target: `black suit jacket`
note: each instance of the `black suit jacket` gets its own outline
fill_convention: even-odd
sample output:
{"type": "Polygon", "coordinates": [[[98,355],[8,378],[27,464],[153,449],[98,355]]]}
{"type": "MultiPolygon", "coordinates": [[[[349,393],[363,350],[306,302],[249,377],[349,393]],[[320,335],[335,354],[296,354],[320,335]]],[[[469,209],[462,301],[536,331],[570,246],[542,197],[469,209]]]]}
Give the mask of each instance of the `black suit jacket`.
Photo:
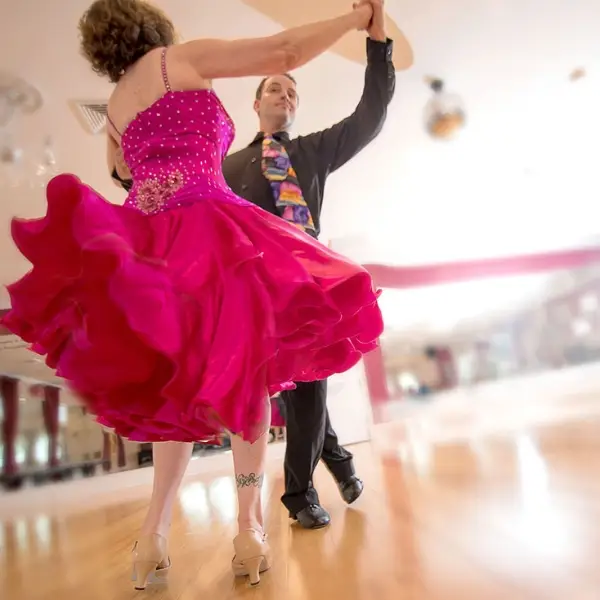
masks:
{"type": "MultiPolygon", "coordinates": [[[[376,137],[383,127],[387,114],[387,108],[395,92],[395,71],[392,60],[393,41],[379,42],[367,39],[367,65],[362,96],[354,112],[348,117],[329,128],[312,134],[291,139],[285,131],[274,135],[284,144],[296,173],[305,199],[313,217],[317,236],[320,230],[320,217],[325,183],[328,175],[346,163],[376,137]]],[[[223,164],[223,173],[228,184],[236,194],[274,214],[278,214],[270,184],[262,174],[261,165],[263,133],[259,133],[247,147],[226,157],[223,164]]]]}

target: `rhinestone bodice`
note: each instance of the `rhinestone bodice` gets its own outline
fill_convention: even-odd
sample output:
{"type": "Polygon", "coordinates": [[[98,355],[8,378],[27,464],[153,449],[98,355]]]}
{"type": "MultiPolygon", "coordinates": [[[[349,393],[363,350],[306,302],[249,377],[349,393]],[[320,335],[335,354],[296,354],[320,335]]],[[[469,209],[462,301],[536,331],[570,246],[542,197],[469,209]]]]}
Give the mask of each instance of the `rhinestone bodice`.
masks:
{"type": "Polygon", "coordinates": [[[124,204],[149,214],[153,214],[208,197],[238,202],[244,202],[235,196],[226,183],[221,170],[221,164],[233,140],[235,131],[233,122],[213,90],[203,90],[169,91],[147,109],[138,114],[125,130],[122,137],[123,154],[135,182],[124,204]]]}

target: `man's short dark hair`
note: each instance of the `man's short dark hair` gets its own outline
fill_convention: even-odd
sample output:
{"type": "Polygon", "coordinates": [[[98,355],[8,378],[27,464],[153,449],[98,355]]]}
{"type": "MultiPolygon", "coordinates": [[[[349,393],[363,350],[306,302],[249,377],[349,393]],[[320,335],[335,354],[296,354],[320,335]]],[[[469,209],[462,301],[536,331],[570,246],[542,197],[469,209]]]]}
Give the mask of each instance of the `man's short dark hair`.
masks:
{"type": "MultiPolygon", "coordinates": [[[[270,76],[262,79],[257,88],[256,93],[256,97],[255,95],[256,100],[260,100],[262,96],[266,82],[272,77],[270,76]]],[[[286,77],[295,84],[297,83],[294,77],[289,73],[283,73],[282,75],[286,77]]]]}

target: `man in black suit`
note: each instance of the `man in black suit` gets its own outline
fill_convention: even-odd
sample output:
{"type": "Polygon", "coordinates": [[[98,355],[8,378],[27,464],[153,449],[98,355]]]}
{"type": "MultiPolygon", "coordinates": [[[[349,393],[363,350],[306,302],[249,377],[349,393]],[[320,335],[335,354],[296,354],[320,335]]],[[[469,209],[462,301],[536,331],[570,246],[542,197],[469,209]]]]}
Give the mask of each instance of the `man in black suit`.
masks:
{"type": "MultiPolygon", "coordinates": [[[[265,78],[257,89],[254,108],[259,118],[260,130],[249,146],[228,156],[223,163],[223,174],[234,192],[271,213],[283,216],[275,200],[273,189],[261,167],[264,136],[272,137],[287,153],[314,224],[307,232],[317,238],[320,227],[320,217],[325,183],[328,175],[345,164],[377,136],[383,126],[395,87],[395,71],[392,61],[393,42],[385,35],[382,2],[375,2],[373,21],[367,33],[367,64],[363,94],[353,114],[329,128],[312,134],[291,139],[288,132],[293,123],[298,100],[295,80],[289,73],[265,78]]],[[[336,480],[343,498],[349,505],[362,494],[363,483],[355,474],[352,454],[339,445],[337,437],[331,425],[326,405],[327,381],[299,383],[295,390],[282,393],[280,407],[287,426],[287,444],[285,460],[285,493],[281,499],[291,516],[307,529],[325,527],[330,521],[330,516],[320,504],[312,479],[318,461],[322,459],[336,480]]]]}

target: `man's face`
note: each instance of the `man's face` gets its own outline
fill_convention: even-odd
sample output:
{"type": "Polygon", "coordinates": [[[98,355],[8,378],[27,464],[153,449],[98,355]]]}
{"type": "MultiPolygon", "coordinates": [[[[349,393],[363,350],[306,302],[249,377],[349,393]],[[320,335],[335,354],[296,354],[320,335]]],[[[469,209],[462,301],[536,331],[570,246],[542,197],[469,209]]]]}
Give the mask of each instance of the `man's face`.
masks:
{"type": "Polygon", "coordinates": [[[298,103],[298,98],[295,83],[284,75],[277,75],[267,79],[263,87],[261,98],[254,101],[254,108],[262,121],[267,121],[276,124],[278,128],[283,129],[289,127],[293,123],[298,103]]]}

